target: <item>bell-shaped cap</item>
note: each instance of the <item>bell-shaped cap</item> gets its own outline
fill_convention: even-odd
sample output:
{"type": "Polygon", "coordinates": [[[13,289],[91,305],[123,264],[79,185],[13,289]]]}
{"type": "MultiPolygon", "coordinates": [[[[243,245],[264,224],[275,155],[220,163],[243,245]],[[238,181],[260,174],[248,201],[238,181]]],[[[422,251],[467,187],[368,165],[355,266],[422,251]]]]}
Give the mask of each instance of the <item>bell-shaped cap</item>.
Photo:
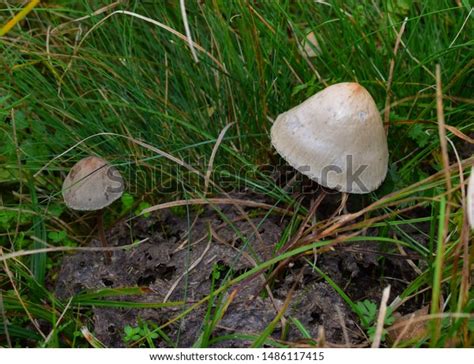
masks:
{"type": "Polygon", "coordinates": [[[111,204],[122,195],[124,188],[124,184],[123,179],[118,170],[99,157],[91,156],[83,159],[76,163],[72,168],[64,181],[62,191],[64,200],[67,206],[75,210],[91,211],[101,209],[111,204]]]}
{"type": "Polygon", "coordinates": [[[314,32],[309,32],[299,46],[299,50],[302,55],[311,58],[319,56],[323,53],[321,49],[318,41],[314,32]]]}
{"type": "Polygon", "coordinates": [[[378,188],[386,177],[388,162],[388,152],[387,141],[380,115],[373,99],[367,90],[357,83],[339,83],[326,88],[309,98],[301,104],[278,116],[271,129],[271,141],[278,153],[293,167],[302,173],[322,185],[339,191],[359,194],[371,192],[378,188]]]}

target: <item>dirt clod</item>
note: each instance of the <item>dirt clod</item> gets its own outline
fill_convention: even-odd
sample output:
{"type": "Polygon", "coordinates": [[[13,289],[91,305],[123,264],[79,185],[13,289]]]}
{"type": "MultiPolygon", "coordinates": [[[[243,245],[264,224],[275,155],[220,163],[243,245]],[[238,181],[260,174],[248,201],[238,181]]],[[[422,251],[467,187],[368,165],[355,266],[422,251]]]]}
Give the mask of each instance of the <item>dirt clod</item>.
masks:
{"type": "MultiPolygon", "coordinates": [[[[143,287],[141,295],[108,297],[107,300],[146,303],[176,302],[180,304],[157,308],[108,307],[98,304],[92,306],[92,321],[84,323],[106,347],[122,347],[132,345],[124,340],[124,329],[127,325],[136,326],[146,321],[153,327],[164,325],[163,331],[177,347],[189,347],[202,337],[206,314],[211,311],[211,318],[229,300],[225,313],[214,328],[211,336],[205,338],[211,347],[248,347],[277,316],[290,290],[294,287],[293,297],[284,317],[290,329],[284,331],[278,323],[271,339],[295,343],[307,339],[307,332],[314,339],[318,338],[319,326],[324,327],[327,342],[342,345],[359,343],[366,338],[356,324],[357,318],[337,292],[312,269],[306,258],[299,259],[271,285],[271,293],[264,287],[265,277],[262,273],[251,276],[213,297],[211,306],[206,302],[171,324],[166,324],[188,308],[220,287],[228,277],[237,277],[274,256],[274,248],[281,236],[285,223],[280,216],[274,215],[263,219],[261,211],[247,211],[247,219],[231,206],[219,206],[226,217],[226,222],[212,207],[206,207],[201,214],[182,217],[167,211],[120,222],[107,233],[107,240],[111,246],[129,245],[137,241],[143,241],[133,247],[113,252],[111,264],[107,265],[101,252],[83,251],[64,257],[55,290],[57,296],[65,300],[82,292],[108,288],[143,287]],[[297,320],[307,329],[306,334],[297,328],[297,320]]],[[[387,282],[380,279],[381,265],[376,245],[360,244],[352,250],[342,249],[319,256],[317,266],[326,273],[355,300],[367,297],[378,299],[387,282]],[[368,246],[372,249],[370,253],[358,251],[368,246]]],[[[170,342],[158,337],[154,344],[159,347],[168,347],[170,342]]],[[[100,246],[99,241],[93,240],[90,246],[100,246]]]]}

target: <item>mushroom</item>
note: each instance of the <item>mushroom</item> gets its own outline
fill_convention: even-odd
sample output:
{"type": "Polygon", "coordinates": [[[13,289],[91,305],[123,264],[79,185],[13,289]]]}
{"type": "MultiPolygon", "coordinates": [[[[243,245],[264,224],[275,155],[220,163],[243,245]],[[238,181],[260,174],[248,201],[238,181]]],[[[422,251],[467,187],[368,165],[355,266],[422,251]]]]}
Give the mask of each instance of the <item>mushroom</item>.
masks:
{"type": "MultiPolygon", "coordinates": [[[[103,159],[95,156],[91,156],[82,159],[73,166],[63,183],[62,192],[64,200],[67,206],[72,209],[82,211],[97,211],[97,222],[99,237],[103,246],[108,247],[105,237],[103,219],[103,209],[111,204],[122,195],[124,188],[123,179],[118,170],[103,159]]],[[[111,256],[109,251],[104,255],[108,264],[111,256]]]]}
{"type": "Polygon", "coordinates": [[[467,209],[468,219],[470,227],[474,230],[474,165],[471,169],[471,172],[468,185],[467,194],[467,209]]]}
{"type": "Polygon", "coordinates": [[[359,84],[346,82],[332,85],[317,93],[299,105],[279,115],[271,128],[271,141],[277,152],[293,167],[321,185],[339,191],[360,194],[371,192],[378,188],[386,177],[388,162],[388,152],[387,141],[380,115],[373,99],[367,90],[359,84]]]}
{"type": "Polygon", "coordinates": [[[302,42],[298,45],[299,52],[304,56],[306,56],[310,58],[313,58],[321,55],[322,51],[320,47],[319,43],[314,32],[309,32],[306,36],[302,42]]]}

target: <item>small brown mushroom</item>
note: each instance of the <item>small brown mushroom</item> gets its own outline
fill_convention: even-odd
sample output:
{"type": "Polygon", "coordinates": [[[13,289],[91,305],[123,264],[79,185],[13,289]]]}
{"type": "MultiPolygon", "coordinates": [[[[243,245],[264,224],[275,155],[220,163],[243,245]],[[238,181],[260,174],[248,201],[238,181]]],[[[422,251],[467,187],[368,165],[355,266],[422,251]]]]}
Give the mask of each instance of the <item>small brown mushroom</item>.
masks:
{"type": "MultiPolygon", "coordinates": [[[[105,236],[103,222],[103,209],[111,204],[122,195],[124,188],[124,184],[123,179],[118,170],[101,158],[95,156],[91,156],[83,159],[76,163],[70,171],[64,181],[62,191],[63,197],[67,206],[72,209],[82,211],[97,211],[97,225],[101,242],[104,247],[108,246],[105,236]]],[[[111,255],[109,251],[105,256],[107,262],[110,262],[111,255]]]]}
{"type": "Polygon", "coordinates": [[[318,41],[314,32],[309,32],[304,39],[298,47],[300,54],[301,54],[310,58],[321,56],[322,52],[318,41]]]}
{"type": "Polygon", "coordinates": [[[386,177],[388,163],[388,153],[387,140],[379,112],[373,99],[367,90],[358,83],[340,83],[328,87],[314,95],[299,105],[279,115],[271,129],[271,141],[278,153],[293,167],[313,180],[326,187],[340,191],[359,194],[368,193],[378,188],[386,177]]]}
{"type": "Polygon", "coordinates": [[[428,329],[427,320],[420,320],[421,318],[426,317],[429,313],[429,306],[425,306],[412,313],[402,316],[395,313],[396,320],[392,325],[387,328],[388,340],[392,343],[404,342],[408,341],[419,340],[426,335],[428,329]]]}

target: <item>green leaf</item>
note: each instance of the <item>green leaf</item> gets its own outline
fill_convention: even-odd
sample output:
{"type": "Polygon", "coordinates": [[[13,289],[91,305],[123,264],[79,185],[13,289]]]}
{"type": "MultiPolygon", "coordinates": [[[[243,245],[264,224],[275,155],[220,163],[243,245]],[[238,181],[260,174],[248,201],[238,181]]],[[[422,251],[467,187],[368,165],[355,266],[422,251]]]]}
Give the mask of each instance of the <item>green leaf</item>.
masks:
{"type": "Polygon", "coordinates": [[[63,241],[67,236],[67,235],[66,231],[62,230],[60,231],[52,231],[48,232],[48,239],[56,243],[63,241]]]}
{"type": "MultiPolygon", "coordinates": [[[[135,212],[136,216],[141,215],[143,210],[150,207],[151,206],[148,202],[142,201],[139,205],[135,212]]],[[[148,217],[150,216],[150,213],[146,213],[142,215],[147,218],[148,217]]]]}
{"type": "Polygon", "coordinates": [[[22,130],[28,128],[30,125],[23,111],[16,111],[14,121],[15,119],[15,126],[17,130],[22,130]]]}
{"type": "Polygon", "coordinates": [[[62,213],[64,210],[64,205],[60,204],[51,204],[48,208],[48,213],[55,217],[59,217],[62,213]]]}
{"type": "MultiPolygon", "coordinates": [[[[34,241],[33,246],[34,249],[40,249],[45,247],[45,243],[44,243],[47,239],[47,234],[44,217],[40,214],[41,208],[39,204],[35,186],[33,181],[30,177],[28,180],[28,187],[30,192],[32,207],[33,211],[35,211],[39,214],[33,216],[32,219],[34,225],[33,228],[33,233],[38,239],[34,241]]],[[[39,253],[32,256],[30,263],[32,271],[35,277],[39,284],[43,285],[45,280],[46,273],[46,269],[47,257],[46,253],[39,253]]]]}
{"type": "Polygon", "coordinates": [[[393,309],[391,307],[387,307],[387,309],[384,322],[386,326],[387,325],[392,325],[394,323],[395,319],[395,317],[393,315],[393,309]]]}
{"type": "Polygon", "coordinates": [[[363,300],[365,301],[360,301],[356,303],[356,306],[360,315],[361,315],[361,321],[364,328],[367,329],[371,326],[374,321],[375,323],[377,312],[377,305],[373,302],[369,300],[363,300]]]}
{"type": "Polygon", "coordinates": [[[121,198],[122,207],[122,211],[127,211],[131,209],[133,205],[135,199],[134,198],[131,194],[127,193],[124,193],[121,198]]]}
{"type": "Polygon", "coordinates": [[[418,144],[418,146],[422,147],[426,146],[429,142],[431,138],[431,136],[427,130],[420,124],[415,124],[409,129],[408,134],[408,136],[414,141],[418,144]]]}
{"type": "Polygon", "coordinates": [[[33,168],[37,168],[43,165],[45,161],[49,159],[49,151],[46,145],[43,141],[39,141],[39,137],[34,139],[27,139],[20,145],[21,149],[24,153],[23,157],[26,161],[26,166],[33,168]]]}
{"type": "Polygon", "coordinates": [[[290,317],[290,319],[292,322],[303,336],[303,337],[307,339],[311,339],[312,337],[311,335],[301,322],[295,317],[290,317]]]}
{"type": "Polygon", "coordinates": [[[133,332],[133,328],[130,326],[128,325],[124,327],[124,331],[127,336],[131,336],[133,332]]]}
{"type": "MultiPolygon", "coordinates": [[[[375,325],[371,327],[367,330],[367,332],[369,336],[370,341],[373,342],[375,335],[376,330],[376,326],[375,325]]],[[[386,333],[387,335],[387,330],[384,329],[382,332],[381,339],[382,342],[385,341],[386,333]]]]}
{"type": "Polygon", "coordinates": [[[407,15],[412,5],[413,0],[391,0],[387,2],[387,8],[388,12],[397,14],[398,15],[407,15]]]}
{"type": "Polygon", "coordinates": [[[468,330],[472,332],[474,332],[474,319],[469,319],[468,324],[468,330]]]}

